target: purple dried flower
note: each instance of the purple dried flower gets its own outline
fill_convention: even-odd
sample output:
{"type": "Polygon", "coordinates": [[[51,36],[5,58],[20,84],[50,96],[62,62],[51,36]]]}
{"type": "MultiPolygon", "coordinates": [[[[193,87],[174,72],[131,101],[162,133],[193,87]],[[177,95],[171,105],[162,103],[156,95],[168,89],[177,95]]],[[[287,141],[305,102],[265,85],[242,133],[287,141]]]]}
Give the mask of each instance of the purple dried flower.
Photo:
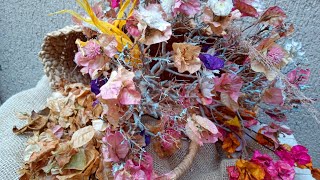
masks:
{"type": "Polygon", "coordinates": [[[96,95],[100,93],[99,81],[97,78],[96,80],[92,80],[90,84],[91,88],[91,92],[95,93],[96,95]]]}
{"type": "Polygon", "coordinates": [[[91,80],[90,84],[91,88],[91,92],[92,92],[96,95],[100,93],[100,87],[104,85],[106,82],[106,80],[99,78],[98,78],[94,80],[91,80]]]}
{"type": "Polygon", "coordinates": [[[216,56],[208,54],[200,54],[199,57],[200,59],[204,64],[207,69],[214,70],[218,70],[223,68],[224,66],[224,60],[223,60],[216,56]]]}

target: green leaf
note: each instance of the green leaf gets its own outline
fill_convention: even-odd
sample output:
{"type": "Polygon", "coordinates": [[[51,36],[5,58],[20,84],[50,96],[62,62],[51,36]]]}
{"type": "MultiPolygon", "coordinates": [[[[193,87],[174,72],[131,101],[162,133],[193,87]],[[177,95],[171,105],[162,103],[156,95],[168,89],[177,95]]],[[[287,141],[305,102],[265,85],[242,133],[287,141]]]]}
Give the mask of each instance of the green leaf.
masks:
{"type": "Polygon", "coordinates": [[[78,153],[72,156],[71,160],[70,161],[64,168],[65,169],[71,169],[80,170],[84,170],[86,166],[86,157],[84,149],[80,149],[78,153]]]}

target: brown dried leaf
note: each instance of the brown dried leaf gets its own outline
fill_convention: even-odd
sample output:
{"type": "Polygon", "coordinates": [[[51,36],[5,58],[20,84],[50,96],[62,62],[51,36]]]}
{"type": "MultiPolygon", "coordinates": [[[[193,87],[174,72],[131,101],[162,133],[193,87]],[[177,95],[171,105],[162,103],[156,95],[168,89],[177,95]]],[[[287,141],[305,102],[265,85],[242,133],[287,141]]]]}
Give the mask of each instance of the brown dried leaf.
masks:
{"type": "Polygon", "coordinates": [[[228,93],[226,93],[222,92],[220,96],[221,100],[222,103],[230,109],[235,112],[236,111],[240,108],[239,107],[238,103],[233,100],[228,93]]]}
{"type": "Polygon", "coordinates": [[[73,144],[73,148],[78,148],[88,143],[94,137],[95,131],[93,127],[91,126],[87,126],[85,127],[80,129],[75,132],[74,133],[72,136],[71,141],[73,144]]]}
{"type": "Polygon", "coordinates": [[[257,18],[259,15],[256,9],[252,6],[246,3],[239,0],[235,0],[234,3],[235,8],[239,10],[243,15],[257,18]]]}
{"type": "Polygon", "coordinates": [[[13,127],[13,131],[15,134],[19,134],[30,131],[39,131],[43,129],[48,121],[48,117],[46,116],[40,115],[37,113],[33,111],[31,115],[28,120],[29,123],[26,125],[19,129],[15,126],[13,127]]]}
{"type": "Polygon", "coordinates": [[[277,26],[278,25],[287,17],[285,12],[279,7],[278,6],[274,6],[269,8],[263,13],[263,14],[258,21],[258,23],[262,22],[266,22],[269,21],[269,23],[277,26]]]}

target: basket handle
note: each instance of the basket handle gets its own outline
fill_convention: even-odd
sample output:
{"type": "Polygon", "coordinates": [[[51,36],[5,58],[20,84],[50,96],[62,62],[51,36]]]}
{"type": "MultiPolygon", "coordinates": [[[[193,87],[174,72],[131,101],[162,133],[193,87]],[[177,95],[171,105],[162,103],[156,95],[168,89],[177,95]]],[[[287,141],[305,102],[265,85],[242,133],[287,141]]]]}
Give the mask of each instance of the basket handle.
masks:
{"type": "Polygon", "coordinates": [[[175,180],[182,176],[190,167],[191,166],[196,155],[199,149],[199,144],[192,140],[189,146],[189,151],[187,155],[186,155],[181,163],[171,171],[170,172],[163,175],[157,178],[157,180],[175,180]]]}

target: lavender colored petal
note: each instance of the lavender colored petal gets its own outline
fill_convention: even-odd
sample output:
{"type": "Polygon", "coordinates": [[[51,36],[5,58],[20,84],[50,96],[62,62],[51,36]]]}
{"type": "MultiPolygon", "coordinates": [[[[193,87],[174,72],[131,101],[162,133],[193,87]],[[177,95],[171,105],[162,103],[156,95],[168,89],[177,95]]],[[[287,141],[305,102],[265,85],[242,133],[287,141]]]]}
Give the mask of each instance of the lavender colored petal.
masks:
{"type": "Polygon", "coordinates": [[[200,54],[199,57],[200,59],[204,64],[207,69],[214,70],[218,70],[223,68],[224,66],[224,60],[223,60],[216,56],[213,56],[209,54],[200,54]]]}
{"type": "Polygon", "coordinates": [[[96,94],[96,95],[100,93],[99,81],[97,78],[96,80],[92,80],[90,84],[91,88],[91,91],[96,94]]]}

